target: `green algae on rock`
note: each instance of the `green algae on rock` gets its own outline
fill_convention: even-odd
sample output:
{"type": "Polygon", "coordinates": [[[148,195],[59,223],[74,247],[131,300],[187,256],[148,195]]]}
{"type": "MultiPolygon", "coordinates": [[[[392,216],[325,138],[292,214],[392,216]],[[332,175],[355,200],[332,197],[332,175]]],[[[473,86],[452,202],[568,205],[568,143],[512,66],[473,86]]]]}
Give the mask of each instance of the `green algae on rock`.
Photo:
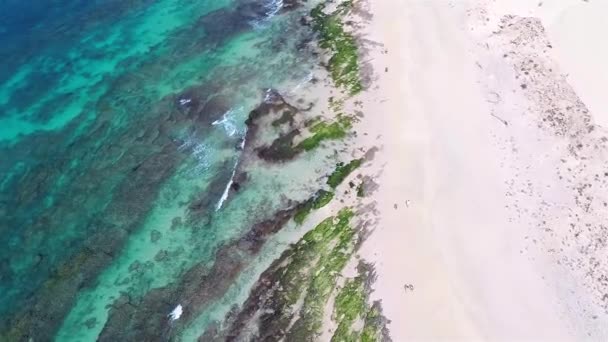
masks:
{"type": "Polygon", "coordinates": [[[316,6],[310,13],[313,21],[313,28],[319,35],[319,46],[330,51],[331,56],[328,62],[328,68],[332,78],[336,85],[345,89],[352,95],[356,94],[363,90],[363,86],[359,74],[360,71],[358,50],[356,40],[350,33],[346,31],[342,20],[343,16],[347,14],[353,5],[353,0],[340,3],[336,10],[330,13],[325,13],[326,2],[324,2],[316,6]]]}
{"type": "Polygon", "coordinates": [[[319,209],[323,207],[329,203],[334,197],[334,194],[335,193],[323,190],[319,190],[313,197],[303,204],[301,208],[295,213],[294,217],[294,221],[298,224],[302,224],[306,218],[312,210],[319,209]]]}
{"type": "MultiPolygon", "coordinates": [[[[334,120],[324,120],[318,117],[304,121],[301,127],[292,128],[288,131],[280,133],[270,144],[255,147],[257,153],[260,158],[267,161],[276,162],[291,160],[304,151],[311,151],[319,147],[323,141],[332,140],[339,140],[345,138],[352,127],[353,117],[339,113],[334,120]],[[293,141],[303,136],[306,137],[295,145],[293,141]]],[[[286,102],[278,92],[273,90],[268,90],[267,94],[271,94],[270,100],[266,100],[250,113],[247,123],[249,128],[246,140],[250,142],[250,138],[254,136],[262,122],[270,117],[270,125],[276,128],[288,123],[290,127],[294,126],[295,116],[300,112],[296,107],[286,102]]]]}
{"type": "Polygon", "coordinates": [[[343,209],[336,217],[325,220],[303,238],[306,243],[313,246],[317,243],[318,247],[310,250],[318,253],[318,262],[312,269],[311,278],[308,283],[299,317],[295,322],[286,336],[286,340],[300,340],[309,339],[317,335],[322,327],[322,316],[328,299],[335,287],[336,281],[338,276],[354,252],[355,247],[356,231],[348,224],[354,214],[350,209],[343,209]]]}
{"type": "Polygon", "coordinates": [[[360,336],[360,342],[376,342],[378,341],[389,342],[393,340],[390,338],[389,331],[387,325],[390,321],[382,314],[382,309],[380,301],[375,301],[367,312],[365,317],[364,326],[360,336]]]}
{"type": "Polygon", "coordinates": [[[309,129],[312,135],[299,143],[296,148],[300,150],[310,151],[318,147],[322,141],[329,140],[337,140],[346,137],[348,131],[352,126],[352,120],[349,116],[339,115],[336,121],[332,122],[322,121],[313,124],[309,129]]]}
{"type": "Polygon", "coordinates": [[[372,290],[370,285],[375,279],[375,275],[373,270],[373,266],[364,262],[360,262],[357,268],[358,274],[355,278],[347,279],[344,285],[338,292],[335,298],[334,304],[333,319],[336,323],[337,327],[331,339],[332,342],[354,341],[363,341],[370,342],[391,340],[388,336],[386,325],[387,321],[382,315],[379,301],[369,305],[369,296],[372,290]],[[358,321],[362,327],[358,330],[353,328],[358,321]]]}
{"type": "Polygon", "coordinates": [[[216,333],[214,337],[233,339],[250,338],[258,340],[268,340],[311,341],[318,338],[322,325],[322,318],[329,298],[335,289],[340,274],[354,253],[358,244],[360,231],[351,222],[355,214],[350,208],[344,208],[335,216],[327,218],[306,234],[294,245],[286,251],[263,273],[239,312],[227,324],[228,328],[224,331],[216,333]],[[254,337],[251,332],[244,328],[259,325],[254,337]]]}
{"type": "Polygon", "coordinates": [[[337,163],[336,168],[332,174],[328,177],[327,183],[330,187],[335,189],[340,184],[356,169],[362,165],[364,159],[355,159],[347,164],[341,163],[337,163]]]}

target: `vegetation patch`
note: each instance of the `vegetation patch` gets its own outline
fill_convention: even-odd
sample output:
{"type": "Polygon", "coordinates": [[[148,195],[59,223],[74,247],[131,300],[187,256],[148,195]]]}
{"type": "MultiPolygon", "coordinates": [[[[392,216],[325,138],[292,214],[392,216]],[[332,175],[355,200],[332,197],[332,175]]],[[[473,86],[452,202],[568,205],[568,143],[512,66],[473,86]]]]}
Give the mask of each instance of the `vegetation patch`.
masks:
{"type": "MultiPolygon", "coordinates": [[[[248,327],[258,324],[256,340],[314,341],[318,339],[327,302],[336,287],[339,275],[348,261],[353,255],[357,247],[359,231],[350,224],[355,214],[350,208],[344,208],[334,216],[327,218],[306,234],[295,244],[288,249],[264,272],[240,311],[229,324],[228,329],[221,334],[237,340],[251,338],[248,332],[248,327]]],[[[328,195],[318,197],[317,203],[327,202],[328,195]]]]}
{"type": "Polygon", "coordinates": [[[383,341],[389,340],[386,325],[386,320],[382,315],[379,302],[368,304],[371,291],[371,284],[375,279],[372,266],[361,261],[358,267],[359,274],[355,278],[347,280],[336,296],[334,304],[333,318],[337,325],[331,340],[333,342],[346,342],[364,341],[368,342],[383,341]],[[362,328],[356,329],[354,328],[357,322],[361,322],[362,328]]]}
{"type": "Polygon", "coordinates": [[[366,294],[363,280],[358,278],[347,280],[347,281],[336,297],[334,307],[334,319],[338,324],[337,328],[332,337],[331,342],[353,341],[357,341],[359,336],[358,332],[351,329],[356,320],[361,318],[365,314],[366,308],[366,294]]]}
{"type": "Polygon", "coordinates": [[[328,68],[333,80],[338,87],[343,87],[352,95],[359,93],[363,88],[360,77],[360,73],[358,51],[356,42],[353,36],[345,30],[342,19],[349,11],[353,5],[353,0],[340,3],[336,10],[330,13],[325,13],[325,3],[322,3],[313,8],[310,14],[313,20],[313,28],[319,35],[319,46],[331,52],[331,56],[328,63],[328,68]]]}
{"type": "Polygon", "coordinates": [[[309,127],[311,127],[318,123],[322,121],[322,116],[317,116],[313,118],[308,120],[304,123],[304,126],[308,128],[309,127]]]}
{"type": "Polygon", "coordinates": [[[307,216],[309,215],[312,210],[320,209],[329,203],[334,197],[334,194],[335,193],[323,190],[319,190],[313,197],[303,204],[303,206],[295,213],[294,217],[294,221],[298,224],[302,224],[307,216]]]}
{"type": "Polygon", "coordinates": [[[357,159],[353,160],[347,164],[342,163],[338,163],[335,170],[328,178],[327,183],[330,187],[335,189],[340,184],[356,169],[361,166],[364,160],[362,157],[361,159],[357,159]]]}
{"type": "MultiPolygon", "coordinates": [[[[345,137],[352,126],[352,117],[345,115],[339,115],[335,121],[324,121],[318,118],[312,119],[315,121],[310,121],[305,125],[311,135],[294,146],[293,140],[301,134],[300,129],[294,129],[287,133],[281,135],[273,141],[270,145],[257,148],[258,156],[267,161],[284,161],[294,159],[300,152],[315,150],[323,141],[330,140],[337,140],[345,137]]],[[[278,127],[284,123],[289,122],[289,118],[284,120],[282,117],[274,121],[278,127]]]]}
{"type": "Polygon", "coordinates": [[[367,342],[391,341],[389,335],[387,326],[388,320],[383,316],[381,307],[380,302],[374,302],[369,310],[368,309],[365,315],[364,326],[360,336],[360,342],[367,342]]]}
{"type": "MultiPolygon", "coordinates": [[[[333,333],[332,341],[390,341],[386,327],[387,321],[383,316],[379,302],[369,304],[372,283],[375,279],[372,266],[361,262],[357,268],[358,274],[355,278],[347,279],[342,288],[338,288],[338,279],[344,268],[356,251],[361,233],[351,222],[355,216],[351,208],[344,208],[334,216],[325,219],[284,252],[261,276],[239,311],[228,315],[221,331],[211,329],[205,333],[206,340],[216,340],[305,341],[317,341],[322,330],[324,313],[330,309],[337,328],[333,333]],[[336,294],[333,307],[327,306],[331,294],[336,294]],[[258,326],[253,336],[251,330],[252,326],[258,326]]],[[[310,202],[320,206],[327,204],[333,194],[329,192],[321,192],[310,202]]]]}
{"type": "Polygon", "coordinates": [[[329,109],[336,113],[340,113],[343,111],[344,105],[344,99],[335,99],[333,96],[329,98],[329,109]]]}
{"type": "MultiPolygon", "coordinates": [[[[290,297],[292,303],[299,298],[301,294],[305,293],[302,307],[299,311],[299,317],[287,335],[285,340],[314,340],[322,326],[322,318],[326,302],[335,287],[338,275],[342,270],[352,255],[355,249],[356,231],[348,224],[355,214],[349,209],[343,209],[336,216],[325,220],[304,236],[298,244],[296,255],[292,258],[294,264],[303,262],[299,260],[309,260],[299,267],[289,267],[288,273],[292,275],[288,285],[301,284],[299,290],[290,297]],[[308,269],[304,276],[302,270],[308,269]]],[[[283,286],[287,285],[282,282],[283,286]]]]}
{"type": "Polygon", "coordinates": [[[335,140],[344,138],[347,135],[348,131],[352,126],[352,118],[344,115],[339,115],[336,121],[330,123],[325,121],[318,122],[312,125],[309,129],[313,135],[305,139],[297,145],[297,149],[307,151],[312,150],[319,146],[322,141],[327,140],[335,140]]]}

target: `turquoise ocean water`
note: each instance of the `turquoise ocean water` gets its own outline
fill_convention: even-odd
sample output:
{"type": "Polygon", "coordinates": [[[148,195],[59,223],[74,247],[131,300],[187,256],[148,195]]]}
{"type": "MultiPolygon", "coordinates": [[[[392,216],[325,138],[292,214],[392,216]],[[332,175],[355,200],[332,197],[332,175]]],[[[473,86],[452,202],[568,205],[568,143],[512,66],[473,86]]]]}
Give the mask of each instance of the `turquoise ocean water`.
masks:
{"type": "Polygon", "coordinates": [[[196,340],[212,321],[223,318],[233,305],[243,300],[253,282],[268,263],[281,252],[280,235],[274,244],[243,251],[234,241],[242,241],[252,224],[266,218],[289,199],[300,200],[310,195],[300,187],[316,180],[315,172],[302,172],[324,167],[323,158],[310,154],[290,163],[266,164],[245,157],[248,114],[276,89],[296,97],[298,86],[309,81],[318,61],[308,48],[314,33],[299,21],[315,3],[293,0],[79,0],[30,1],[0,0],[0,197],[0,341],[137,341],[196,340]]]}

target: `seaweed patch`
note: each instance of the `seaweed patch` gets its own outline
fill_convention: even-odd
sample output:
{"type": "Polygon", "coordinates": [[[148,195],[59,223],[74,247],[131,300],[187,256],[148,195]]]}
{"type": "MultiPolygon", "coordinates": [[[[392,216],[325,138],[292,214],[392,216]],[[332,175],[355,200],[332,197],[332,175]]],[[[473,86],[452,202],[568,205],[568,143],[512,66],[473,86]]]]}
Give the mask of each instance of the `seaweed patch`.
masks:
{"type": "Polygon", "coordinates": [[[324,49],[328,50],[331,54],[328,64],[328,69],[334,82],[338,87],[342,87],[348,91],[352,96],[364,90],[360,76],[359,58],[357,44],[355,38],[344,27],[343,17],[348,13],[353,6],[354,1],[350,0],[341,3],[336,10],[330,13],[325,12],[326,3],[321,3],[311,10],[311,14],[313,25],[313,29],[319,34],[319,46],[324,49]]]}
{"type": "Polygon", "coordinates": [[[319,209],[323,207],[329,203],[334,197],[334,194],[335,193],[323,190],[319,190],[313,197],[303,204],[299,210],[295,213],[294,217],[294,221],[298,224],[302,224],[306,218],[312,210],[319,209]]]}
{"type": "Polygon", "coordinates": [[[327,183],[330,187],[335,189],[340,184],[356,169],[361,166],[364,160],[362,159],[356,159],[346,164],[342,163],[342,162],[337,164],[335,169],[332,174],[328,177],[327,183]]]}
{"type": "Polygon", "coordinates": [[[370,301],[369,297],[372,290],[371,285],[375,280],[375,276],[373,266],[364,262],[360,262],[357,268],[358,274],[356,277],[346,280],[343,287],[339,289],[334,302],[333,315],[332,319],[336,323],[337,327],[331,339],[332,342],[353,341],[371,342],[380,341],[390,341],[386,325],[388,322],[382,314],[380,302],[375,302],[370,305],[370,301]],[[359,325],[359,329],[353,327],[359,325]]]}

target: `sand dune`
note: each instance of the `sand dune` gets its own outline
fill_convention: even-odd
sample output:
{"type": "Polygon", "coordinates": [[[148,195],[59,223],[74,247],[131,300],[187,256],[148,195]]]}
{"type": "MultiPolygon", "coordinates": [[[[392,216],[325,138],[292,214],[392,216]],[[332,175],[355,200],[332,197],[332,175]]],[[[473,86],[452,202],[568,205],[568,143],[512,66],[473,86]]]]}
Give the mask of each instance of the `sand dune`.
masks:
{"type": "Polygon", "coordinates": [[[600,19],[606,8],[598,2],[572,1],[404,1],[370,1],[367,10],[373,14],[364,38],[384,44],[370,51],[377,86],[368,96],[362,143],[383,146],[376,165],[380,187],[375,195],[382,218],[376,230],[363,247],[362,254],[376,263],[378,278],[374,295],[383,302],[393,340],[608,340],[606,244],[606,167],[608,159],[606,140],[605,88],[608,70],[602,63],[608,51],[600,42],[607,23],[600,19]]]}

